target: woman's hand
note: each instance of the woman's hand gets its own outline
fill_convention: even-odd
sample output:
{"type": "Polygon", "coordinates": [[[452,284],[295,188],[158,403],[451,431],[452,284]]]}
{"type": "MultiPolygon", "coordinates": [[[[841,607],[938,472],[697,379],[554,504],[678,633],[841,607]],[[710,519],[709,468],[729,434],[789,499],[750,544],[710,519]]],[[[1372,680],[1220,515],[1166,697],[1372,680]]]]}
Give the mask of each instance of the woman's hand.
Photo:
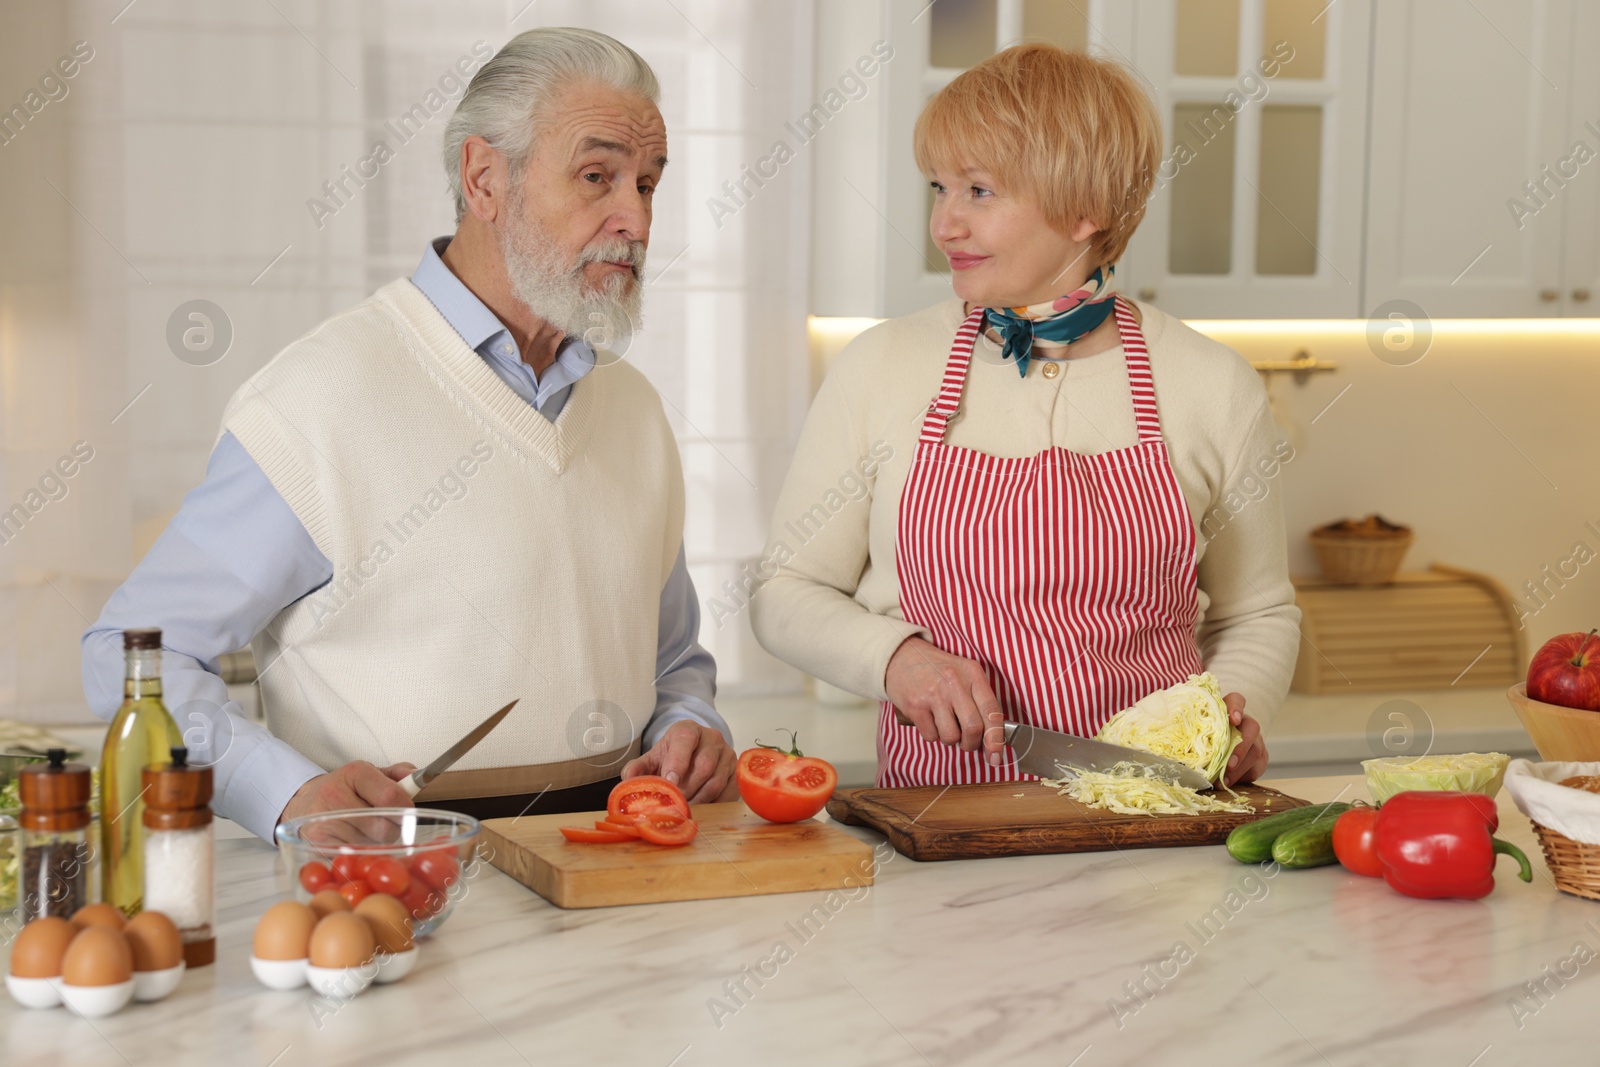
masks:
{"type": "Polygon", "coordinates": [[[962,751],[986,750],[990,764],[998,764],[1003,758],[1003,714],[982,667],[978,663],[945,652],[926,640],[913,636],[905,640],[890,659],[884,679],[889,702],[917,729],[924,740],[959,746],[962,751]]]}
{"type": "Polygon", "coordinates": [[[1228,786],[1254,781],[1266,770],[1268,763],[1268,753],[1257,721],[1243,713],[1245,698],[1236,691],[1225,695],[1224,700],[1229,712],[1230,722],[1240,730],[1242,740],[1230,758],[1224,771],[1223,784],[1228,786]]]}

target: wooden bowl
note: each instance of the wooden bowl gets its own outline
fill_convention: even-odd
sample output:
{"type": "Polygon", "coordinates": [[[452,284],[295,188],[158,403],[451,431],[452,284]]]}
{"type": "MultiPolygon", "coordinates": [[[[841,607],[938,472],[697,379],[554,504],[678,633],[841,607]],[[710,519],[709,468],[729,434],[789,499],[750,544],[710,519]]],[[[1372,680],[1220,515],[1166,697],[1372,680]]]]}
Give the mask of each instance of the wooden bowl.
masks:
{"type": "Polygon", "coordinates": [[[1600,712],[1569,708],[1531,699],[1526,694],[1526,684],[1520,683],[1508,689],[1507,697],[1522,724],[1531,738],[1541,758],[1546,761],[1600,761],[1600,712]]]}

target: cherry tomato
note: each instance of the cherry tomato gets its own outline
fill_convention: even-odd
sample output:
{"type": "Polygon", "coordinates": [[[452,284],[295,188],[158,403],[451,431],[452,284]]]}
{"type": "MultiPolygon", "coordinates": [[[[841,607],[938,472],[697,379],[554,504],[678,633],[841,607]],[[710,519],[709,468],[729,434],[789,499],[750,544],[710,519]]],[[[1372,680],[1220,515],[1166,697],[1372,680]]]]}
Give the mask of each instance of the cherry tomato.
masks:
{"type": "Polygon", "coordinates": [[[334,880],[334,876],[329,867],[317,861],[310,861],[302,866],[298,875],[300,883],[305,891],[313,895],[325,888],[334,880]]]}
{"type": "Polygon", "coordinates": [[[639,834],[643,840],[660,845],[675,846],[688,844],[698,834],[698,825],[694,820],[681,818],[671,811],[651,811],[638,825],[639,834]]]}
{"type": "Polygon", "coordinates": [[[345,898],[352,908],[362,900],[371,895],[373,890],[369,884],[363,880],[354,880],[345,883],[338,888],[338,892],[345,898]]]}
{"type": "Polygon", "coordinates": [[[428,918],[437,913],[443,906],[446,899],[444,894],[432,889],[424,882],[419,879],[412,879],[407,889],[401,898],[401,902],[412,918],[420,920],[428,918]]]}
{"type": "Polygon", "coordinates": [[[341,853],[332,860],[332,871],[338,881],[342,883],[361,881],[365,879],[368,865],[372,862],[373,857],[350,853],[341,853]]]}
{"type": "Polygon", "coordinates": [[[640,838],[639,821],[615,821],[608,819],[595,822],[595,828],[611,833],[622,833],[631,838],[640,838]]]}
{"type": "Polygon", "coordinates": [[[366,880],[375,892],[383,893],[399,898],[403,896],[411,882],[411,874],[403,864],[396,859],[389,857],[381,857],[373,860],[367,867],[366,880]]]}
{"type": "Polygon", "coordinates": [[[444,893],[459,877],[459,866],[455,855],[451,849],[437,849],[414,856],[410,862],[411,873],[414,879],[425,883],[428,888],[444,893]]]}
{"type": "Polygon", "coordinates": [[[567,841],[575,843],[618,843],[627,841],[631,839],[627,833],[617,831],[584,827],[561,827],[560,831],[567,841]]]}
{"type": "Polygon", "coordinates": [[[791,748],[787,752],[775,746],[759,745],[742,753],[737,764],[736,778],[740,796],[755,813],[768,821],[786,823],[809,819],[823,808],[837,785],[838,777],[835,768],[824,760],[804,756],[797,747],[797,739],[791,734],[791,748]]]}
{"type": "Polygon", "coordinates": [[[1342,865],[1352,872],[1371,877],[1382,877],[1383,869],[1375,851],[1375,834],[1378,809],[1363,804],[1352,808],[1339,816],[1334,825],[1332,843],[1335,854],[1342,865]]]}
{"type": "Polygon", "coordinates": [[[689,806],[685,797],[676,785],[659,776],[647,775],[621,781],[609,794],[607,808],[608,814],[635,814],[660,809],[669,809],[677,812],[679,817],[686,820],[690,818],[689,806]]]}

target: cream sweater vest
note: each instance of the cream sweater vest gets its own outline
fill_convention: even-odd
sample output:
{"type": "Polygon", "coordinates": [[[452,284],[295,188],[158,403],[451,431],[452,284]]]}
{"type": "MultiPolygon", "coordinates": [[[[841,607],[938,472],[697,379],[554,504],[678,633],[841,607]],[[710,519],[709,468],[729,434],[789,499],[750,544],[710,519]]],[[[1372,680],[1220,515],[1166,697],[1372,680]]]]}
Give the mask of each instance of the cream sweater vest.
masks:
{"type": "Polygon", "coordinates": [[[357,758],[377,763],[432,760],[500,705],[519,697],[520,705],[456,766],[455,789],[431,787],[423,796],[490,795],[580,784],[617,774],[624,749],[636,746],[654,706],[659,597],[680,548],[684,491],[676,444],[655,390],[631,364],[606,357],[578,384],[553,425],[504,384],[409,280],[400,279],[285,348],[234,395],[222,419],[286,500],[335,568],[332,582],[280,611],[254,642],[267,718],[272,732],[327,769],[357,758]]]}
{"type": "MultiPolygon", "coordinates": [[[[900,499],[927,406],[937,391],[964,309],[954,298],[865,330],[840,353],[811,408],[774,513],[767,549],[746,582],[709,606],[708,617],[714,623],[751,593],[751,618],[758,640],[777,657],[846,690],[882,700],[887,663],[903,639],[921,630],[902,618],[894,546],[900,499]]],[[[1279,475],[1295,452],[1278,434],[1260,378],[1239,354],[1144,302],[1139,302],[1164,440],[1197,534],[1199,642],[1203,660],[1224,687],[1244,694],[1248,713],[1268,723],[1285,698],[1298,650],[1298,611],[1288,573],[1279,475]]],[[[958,416],[951,422],[946,443],[1004,457],[1028,457],[1055,446],[1090,455],[1130,446],[1137,440],[1123,348],[1059,362],[1052,377],[1036,358],[1023,378],[986,338],[976,348],[958,416]]]]}

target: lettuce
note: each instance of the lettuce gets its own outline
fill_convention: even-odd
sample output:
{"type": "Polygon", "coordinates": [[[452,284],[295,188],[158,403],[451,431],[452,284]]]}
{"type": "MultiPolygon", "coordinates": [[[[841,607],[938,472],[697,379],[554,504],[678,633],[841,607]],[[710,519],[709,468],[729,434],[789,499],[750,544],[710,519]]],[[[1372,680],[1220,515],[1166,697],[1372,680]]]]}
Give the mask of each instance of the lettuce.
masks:
{"type": "Polygon", "coordinates": [[[1191,675],[1188,681],[1152,693],[1113,716],[1097,734],[1098,740],[1144,751],[1182,763],[1202,773],[1214,783],[1220,780],[1229,757],[1242,739],[1237,729],[1232,726],[1219,684],[1212,674],[1191,675]]]}

